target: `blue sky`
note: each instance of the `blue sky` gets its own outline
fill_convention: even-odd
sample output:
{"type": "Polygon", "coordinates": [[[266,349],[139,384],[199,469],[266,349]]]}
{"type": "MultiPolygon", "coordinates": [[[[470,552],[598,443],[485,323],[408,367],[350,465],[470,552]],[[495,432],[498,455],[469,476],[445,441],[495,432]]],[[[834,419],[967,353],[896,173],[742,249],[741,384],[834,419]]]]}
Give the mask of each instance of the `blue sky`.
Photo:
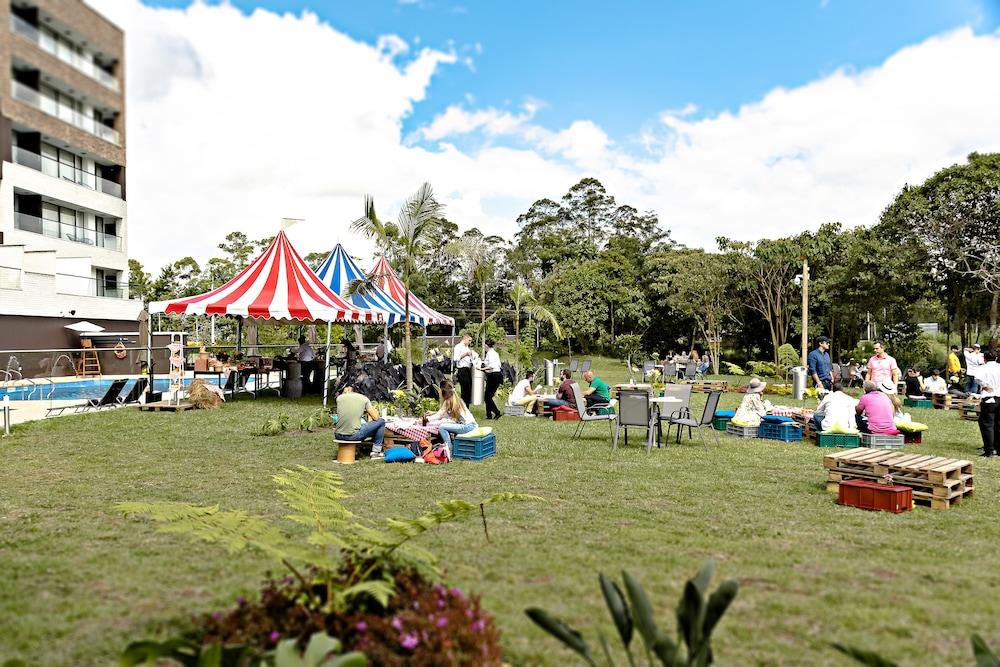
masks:
{"type": "MultiPolygon", "coordinates": [[[[426,98],[405,121],[406,133],[425,124],[451,104],[515,110],[528,99],[543,103],[533,121],[545,127],[562,127],[581,117],[594,121],[618,142],[627,143],[661,111],[696,104],[697,116],[710,115],[754,101],[773,88],[800,86],[844,66],[858,70],[879,64],[899,49],[951,29],[970,25],[978,35],[1000,26],[1000,0],[789,0],[758,3],[729,0],[710,2],[473,2],[466,0],[367,0],[360,2],[321,0],[229,0],[247,13],[257,7],[298,14],[307,9],[349,36],[373,43],[381,34],[396,33],[413,47],[454,48],[460,57],[472,57],[472,67],[459,64],[441,69],[426,98]]],[[[146,5],[185,8],[191,0],[146,0],[146,5]]]]}

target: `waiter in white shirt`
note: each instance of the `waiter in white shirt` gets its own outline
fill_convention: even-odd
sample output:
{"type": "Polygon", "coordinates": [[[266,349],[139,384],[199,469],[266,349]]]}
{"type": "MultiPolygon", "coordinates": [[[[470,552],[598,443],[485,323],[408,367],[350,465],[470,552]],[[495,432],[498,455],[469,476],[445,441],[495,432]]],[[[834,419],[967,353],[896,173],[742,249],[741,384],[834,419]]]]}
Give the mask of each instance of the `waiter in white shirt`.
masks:
{"type": "Polygon", "coordinates": [[[298,341],[299,345],[296,356],[301,366],[301,370],[303,386],[306,393],[310,393],[314,391],[315,386],[314,373],[316,369],[315,354],[311,346],[308,344],[305,336],[299,336],[298,341]]]}
{"type": "Polygon", "coordinates": [[[1000,412],[1000,366],[997,362],[997,354],[995,349],[987,349],[983,355],[985,363],[975,369],[977,379],[979,383],[982,400],[980,405],[979,426],[983,442],[983,457],[991,457],[1000,453],[1000,412]]]}
{"type": "Polygon", "coordinates": [[[460,342],[455,345],[453,352],[453,360],[456,370],[456,380],[460,387],[461,396],[466,405],[471,405],[472,401],[472,369],[474,354],[470,347],[471,337],[468,333],[463,334],[460,342]]]}
{"type": "Polygon", "coordinates": [[[486,419],[499,419],[503,414],[494,401],[494,396],[502,383],[503,377],[500,358],[495,348],[495,341],[489,338],[485,342],[486,347],[482,369],[486,375],[485,389],[486,419]]]}
{"type": "Polygon", "coordinates": [[[984,358],[980,344],[976,343],[970,348],[964,348],[964,357],[966,365],[966,372],[967,376],[966,383],[966,392],[970,394],[979,394],[979,383],[976,377],[978,374],[978,368],[984,364],[984,358]]]}

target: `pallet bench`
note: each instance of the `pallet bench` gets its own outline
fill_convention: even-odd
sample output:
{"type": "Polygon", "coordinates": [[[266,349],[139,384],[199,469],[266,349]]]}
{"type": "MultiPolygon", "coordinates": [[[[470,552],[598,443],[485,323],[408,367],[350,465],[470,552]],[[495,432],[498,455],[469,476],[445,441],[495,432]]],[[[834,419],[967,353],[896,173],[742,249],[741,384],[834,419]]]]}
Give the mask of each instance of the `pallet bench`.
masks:
{"type": "Polygon", "coordinates": [[[692,392],[705,393],[710,393],[714,391],[720,391],[724,393],[728,391],[728,381],[722,380],[698,380],[694,381],[687,381],[686,384],[690,384],[692,387],[692,392]]]}
{"type": "Polygon", "coordinates": [[[900,452],[863,448],[859,448],[829,454],[824,457],[824,467],[828,470],[827,491],[838,494],[840,481],[865,480],[886,484],[902,485],[913,488],[913,501],[930,505],[931,509],[947,509],[974,495],[973,464],[969,461],[926,455],[908,454],[900,452]]]}
{"type": "Polygon", "coordinates": [[[973,399],[969,398],[961,402],[959,406],[959,415],[961,419],[974,421],[978,421],[980,410],[980,399],[973,399]]]}

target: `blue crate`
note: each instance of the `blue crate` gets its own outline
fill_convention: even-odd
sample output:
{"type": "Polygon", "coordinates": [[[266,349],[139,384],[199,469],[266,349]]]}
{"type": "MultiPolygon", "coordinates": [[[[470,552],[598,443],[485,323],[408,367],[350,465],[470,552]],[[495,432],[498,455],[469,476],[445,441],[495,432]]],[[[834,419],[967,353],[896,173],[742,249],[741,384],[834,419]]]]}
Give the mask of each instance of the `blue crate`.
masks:
{"type": "Polygon", "coordinates": [[[464,436],[457,436],[453,442],[452,455],[453,459],[461,459],[478,461],[495,455],[496,451],[496,436],[494,432],[479,438],[468,438],[464,436]]]}
{"type": "Polygon", "coordinates": [[[758,428],[758,438],[771,439],[787,442],[801,441],[803,437],[802,430],[799,425],[792,423],[774,423],[762,422],[758,428]]]}

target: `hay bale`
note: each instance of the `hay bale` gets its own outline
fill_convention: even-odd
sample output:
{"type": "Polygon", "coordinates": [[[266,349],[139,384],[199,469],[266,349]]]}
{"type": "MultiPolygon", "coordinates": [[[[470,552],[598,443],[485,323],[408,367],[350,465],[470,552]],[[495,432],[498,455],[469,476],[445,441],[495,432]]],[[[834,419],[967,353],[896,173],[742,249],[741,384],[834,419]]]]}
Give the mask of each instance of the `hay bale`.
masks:
{"type": "Polygon", "coordinates": [[[215,409],[219,408],[223,400],[219,393],[219,388],[208,384],[204,379],[195,379],[188,388],[188,399],[197,409],[215,409]]]}

